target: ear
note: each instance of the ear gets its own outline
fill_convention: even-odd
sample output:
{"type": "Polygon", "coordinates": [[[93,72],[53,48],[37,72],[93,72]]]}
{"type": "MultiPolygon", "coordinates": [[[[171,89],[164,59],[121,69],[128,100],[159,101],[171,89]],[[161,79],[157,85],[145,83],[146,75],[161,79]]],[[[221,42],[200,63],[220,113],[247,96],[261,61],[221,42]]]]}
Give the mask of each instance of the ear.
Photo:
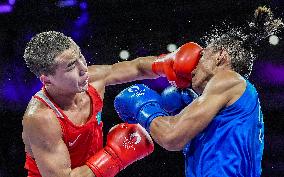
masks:
{"type": "Polygon", "coordinates": [[[50,85],[51,84],[50,79],[49,77],[43,74],[39,77],[41,82],[45,85],[50,85]]]}
{"type": "Polygon", "coordinates": [[[219,66],[220,66],[228,62],[229,58],[229,55],[226,49],[222,48],[219,52],[219,55],[216,60],[216,65],[219,66]]]}

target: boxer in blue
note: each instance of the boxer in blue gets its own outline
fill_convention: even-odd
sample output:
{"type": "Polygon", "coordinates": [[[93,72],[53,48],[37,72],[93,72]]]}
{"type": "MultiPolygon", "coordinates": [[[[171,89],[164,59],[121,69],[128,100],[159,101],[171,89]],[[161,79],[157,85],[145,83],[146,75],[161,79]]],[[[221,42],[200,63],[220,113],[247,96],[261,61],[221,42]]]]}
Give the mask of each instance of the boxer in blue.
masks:
{"type": "MultiPolygon", "coordinates": [[[[201,51],[201,59],[198,60],[197,64],[190,73],[192,77],[191,85],[193,90],[197,92],[199,96],[191,102],[185,97],[192,95],[174,90],[176,98],[170,100],[175,108],[169,108],[171,104],[165,104],[166,97],[161,97],[158,93],[141,84],[134,85],[124,90],[116,97],[114,102],[115,108],[122,120],[128,122],[141,124],[151,135],[158,144],[170,151],[178,151],[183,150],[185,157],[185,173],[187,177],[223,176],[230,177],[234,176],[251,177],[256,177],[261,175],[261,162],[263,153],[264,139],[264,125],[260,102],[256,88],[249,82],[248,78],[251,72],[254,58],[252,54],[252,49],[248,45],[254,36],[247,36],[232,30],[209,40],[207,47],[201,51]],[[172,110],[178,110],[182,109],[177,115],[172,110]]],[[[258,23],[267,24],[273,24],[278,28],[284,25],[280,19],[273,20],[271,10],[265,7],[259,7],[255,12],[255,20],[254,27],[259,27],[258,23]]],[[[180,76],[186,71],[181,68],[174,67],[175,74],[180,76]]],[[[258,39],[265,38],[266,33],[258,33],[258,39]]],[[[169,60],[175,60],[178,58],[170,58],[169,60]]]]}

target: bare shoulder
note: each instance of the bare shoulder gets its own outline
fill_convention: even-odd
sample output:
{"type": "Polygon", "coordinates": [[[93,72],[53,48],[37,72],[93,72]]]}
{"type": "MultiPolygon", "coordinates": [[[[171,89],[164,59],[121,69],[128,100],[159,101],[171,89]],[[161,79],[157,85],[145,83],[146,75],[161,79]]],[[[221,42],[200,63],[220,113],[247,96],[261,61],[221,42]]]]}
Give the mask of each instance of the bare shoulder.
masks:
{"type": "Polygon", "coordinates": [[[237,73],[233,71],[229,70],[223,70],[218,72],[217,72],[208,83],[205,88],[204,93],[214,94],[219,95],[226,97],[228,101],[227,106],[231,104],[237,100],[243,93],[245,90],[246,86],[246,82],[243,77],[242,77],[237,73]]]}
{"type": "Polygon", "coordinates": [[[233,71],[229,70],[223,70],[221,71],[220,71],[213,76],[208,83],[205,88],[205,91],[211,91],[219,93],[219,92],[221,93],[225,91],[227,91],[235,87],[241,86],[239,87],[241,87],[246,85],[245,80],[237,73],[233,71]]]}
{"type": "Polygon", "coordinates": [[[34,98],[32,98],[28,105],[28,106],[24,115],[23,118],[22,125],[23,123],[23,129],[24,133],[32,139],[38,136],[46,135],[47,136],[57,138],[55,137],[61,136],[61,128],[59,123],[54,112],[41,102],[38,100],[34,98]]]}
{"type": "Polygon", "coordinates": [[[52,110],[48,108],[45,104],[38,100],[39,99],[32,98],[29,103],[25,112],[24,116],[24,120],[33,121],[34,119],[38,120],[37,119],[45,120],[46,118],[51,116],[55,118],[56,117],[52,110]]]}
{"type": "Polygon", "coordinates": [[[97,90],[101,97],[102,99],[104,96],[106,84],[106,79],[111,69],[110,70],[111,66],[109,65],[92,65],[88,67],[89,77],[89,83],[97,90]]]}

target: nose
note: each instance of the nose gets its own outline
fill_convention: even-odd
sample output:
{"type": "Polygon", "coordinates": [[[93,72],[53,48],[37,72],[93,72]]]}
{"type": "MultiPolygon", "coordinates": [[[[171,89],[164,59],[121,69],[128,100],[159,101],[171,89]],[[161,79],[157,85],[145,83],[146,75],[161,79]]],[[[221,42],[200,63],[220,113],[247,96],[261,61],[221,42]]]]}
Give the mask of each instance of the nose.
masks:
{"type": "Polygon", "coordinates": [[[79,75],[80,76],[84,76],[86,72],[87,71],[80,70],[79,75]]]}
{"type": "Polygon", "coordinates": [[[80,69],[79,74],[80,76],[84,76],[86,72],[87,74],[88,70],[87,65],[86,65],[82,62],[80,62],[80,69]]]}

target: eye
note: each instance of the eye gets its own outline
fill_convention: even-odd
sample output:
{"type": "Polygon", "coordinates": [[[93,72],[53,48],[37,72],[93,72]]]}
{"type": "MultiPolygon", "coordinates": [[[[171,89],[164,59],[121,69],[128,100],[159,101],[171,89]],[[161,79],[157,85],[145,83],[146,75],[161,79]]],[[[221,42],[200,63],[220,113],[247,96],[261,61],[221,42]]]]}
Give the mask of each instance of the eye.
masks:
{"type": "Polygon", "coordinates": [[[68,63],[67,71],[70,71],[74,69],[76,64],[76,61],[73,62],[69,64],[68,63]]]}
{"type": "Polygon", "coordinates": [[[71,66],[68,68],[68,71],[72,71],[75,67],[75,64],[71,66]]]}

